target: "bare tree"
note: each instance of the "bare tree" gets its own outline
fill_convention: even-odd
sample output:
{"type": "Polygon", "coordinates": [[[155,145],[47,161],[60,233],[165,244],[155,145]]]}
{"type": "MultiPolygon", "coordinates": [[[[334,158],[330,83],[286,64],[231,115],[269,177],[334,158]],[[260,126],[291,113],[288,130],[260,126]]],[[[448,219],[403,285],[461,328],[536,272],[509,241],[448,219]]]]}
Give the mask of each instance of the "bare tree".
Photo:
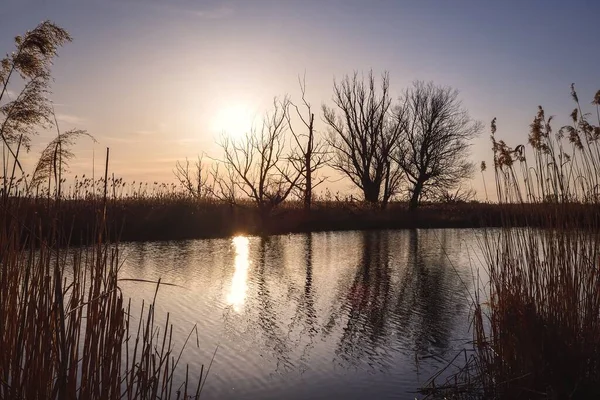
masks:
{"type": "Polygon", "coordinates": [[[327,143],[315,137],[314,118],[310,103],[306,101],[306,81],[299,78],[299,83],[302,95],[302,104],[306,114],[302,113],[296,104],[290,102],[290,106],[294,108],[298,117],[306,129],[305,133],[301,133],[294,129],[290,113],[286,114],[292,137],[296,145],[291,156],[292,164],[302,177],[298,182],[297,186],[300,190],[300,196],[303,201],[305,210],[310,210],[312,202],[312,194],[314,189],[326,180],[322,177],[315,180],[315,173],[327,163],[328,159],[327,143]]]}
{"type": "Polygon", "coordinates": [[[261,217],[266,217],[276,207],[286,199],[303,175],[304,171],[298,171],[293,167],[291,159],[284,154],[285,146],[285,134],[287,130],[286,113],[289,107],[289,101],[287,98],[280,102],[275,99],[273,112],[266,115],[260,130],[252,129],[241,141],[236,141],[225,135],[220,144],[224,153],[223,163],[232,182],[228,183],[222,182],[216,186],[223,186],[226,192],[238,190],[253,201],[258,208],[261,217]]]}
{"type": "Polygon", "coordinates": [[[449,191],[457,187],[462,181],[471,177],[474,172],[474,165],[469,159],[469,149],[471,142],[482,130],[482,123],[473,120],[458,98],[458,91],[448,87],[436,86],[431,82],[427,83],[416,81],[403,95],[396,112],[405,132],[402,143],[395,155],[396,160],[405,173],[409,183],[410,209],[416,209],[421,198],[425,196],[435,196],[449,191]]]}
{"type": "Polygon", "coordinates": [[[212,180],[212,183],[210,187],[210,194],[216,199],[225,202],[232,206],[237,204],[237,197],[236,183],[238,180],[238,175],[231,164],[216,161],[213,163],[209,174],[212,180]]]}
{"type": "Polygon", "coordinates": [[[176,178],[187,194],[196,199],[203,199],[209,196],[212,192],[212,188],[209,184],[209,175],[203,162],[203,156],[198,156],[197,160],[192,167],[189,161],[186,157],[185,163],[178,161],[176,163],[175,170],[173,171],[176,178]]]}
{"type": "Polygon", "coordinates": [[[389,74],[383,73],[380,92],[376,88],[375,79],[371,70],[366,81],[355,72],[352,77],[346,76],[340,83],[334,82],[333,100],[340,114],[333,108],[323,105],[324,120],[330,128],[329,143],[333,150],[333,167],[348,177],[363,193],[365,200],[373,204],[380,202],[383,208],[398,190],[402,179],[402,172],[392,158],[400,139],[402,128],[399,120],[391,115],[391,100],[389,92],[389,74]]]}

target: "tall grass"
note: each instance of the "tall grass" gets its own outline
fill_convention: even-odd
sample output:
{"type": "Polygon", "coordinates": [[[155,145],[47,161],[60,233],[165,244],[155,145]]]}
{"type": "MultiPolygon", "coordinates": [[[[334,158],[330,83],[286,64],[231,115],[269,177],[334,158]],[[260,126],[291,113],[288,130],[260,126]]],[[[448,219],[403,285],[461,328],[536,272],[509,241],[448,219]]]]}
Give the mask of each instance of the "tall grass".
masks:
{"type": "Polygon", "coordinates": [[[28,224],[24,222],[37,220],[28,216],[27,200],[17,196],[5,197],[0,205],[1,224],[0,229],[0,398],[43,399],[191,398],[199,396],[202,371],[192,373],[197,384],[193,385],[188,373],[182,379],[183,372],[178,370],[178,355],[174,351],[173,337],[168,315],[164,327],[155,324],[154,303],[141,307],[140,315],[131,315],[131,302],[126,302],[119,288],[119,247],[106,238],[111,218],[106,213],[106,202],[97,202],[96,221],[90,220],[90,230],[95,240],[92,246],[71,249],[66,245],[72,232],[65,232],[59,218],[60,201],[48,203],[46,213],[34,223],[28,224]],[[51,229],[43,232],[40,228],[43,223],[50,224],[51,229]]]}
{"type": "MultiPolygon", "coordinates": [[[[68,216],[74,212],[61,189],[63,182],[60,175],[64,150],[59,132],[57,143],[37,165],[45,178],[35,187],[43,189],[32,196],[29,188],[22,189],[25,180],[15,179],[14,174],[3,178],[4,188],[0,202],[0,342],[0,398],[23,399],[80,399],[199,398],[204,370],[194,371],[192,379],[186,367],[185,375],[179,366],[182,349],[174,354],[174,340],[168,314],[163,327],[155,323],[155,301],[161,282],[157,282],[154,300],[148,305],[142,304],[139,315],[132,315],[131,299],[126,304],[119,286],[119,243],[111,241],[114,219],[108,207],[108,149],[101,196],[90,197],[86,201],[87,216],[85,229],[80,225],[74,229],[68,216]],[[70,248],[73,235],[86,235],[89,246],[70,248]]],[[[12,163],[18,164],[18,150],[12,163]]],[[[192,332],[199,334],[195,326],[192,332]]]]}
{"type": "Polygon", "coordinates": [[[64,173],[73,154],[70,148],[80,136],[92,137],[83,130],[60,131],[53,107],[48,98],[51,81],[51,66],[59,48],[72,39],[66,31],[50,21],[44,21],[32,30],[15,38],[15,50],[0,61],[0,136],[2,171],[0,179],[0,399],[91,399],[186,398],[199,396],[203,371],[191,373],[200,377],[194,387],[187,371],[178,373],[179,354],[174,354],[174,341],[168,315],[164,326],[156,326],[154,302],[142,306],[139,315],[132,315],[130,302],[126,303],[119,287],[119,245],[111,240],[115,220],[108,207],[108,148],[100,195],[88,197],[88,217],[84,226],[73,227],[70,216],[73,210],[65,206],[64,173]],[[44,149],[31,175],[26,174],[21,161],[37,129],[55,127],[57,135],[44,149]],[[74,237],[87,236],[88,247],[69,248],[74,237]],[[10,88],[19,88],[15,95],[10,88]]]}
{"type": "MultiPolygon", "coordinates": [[[[496,120],[491,125],[497,195],[503,209],[536,205],[545,213],[535,226],[518,227],[511,212],[503,212],[502,227],[499,231],[487,231],[482,241],[489,278],[489,288],[476,306],[474,322],[477,359],[469,366],[477,369],[481,393],[487,398],[598,398],[600,393],[600,203],[598,182],[600,177],[600,127],[589,122],[590,116],[583,113],[577,94],[572,87],[575,108],[571,115],[571,123],[554,133],[551,122],[540,108],[531,126],[527,148],[522,145],[512,148],[496,138],[496,120]]],[[[594,98],[594,116],[600,120],[600,90],[594,98]]]]}

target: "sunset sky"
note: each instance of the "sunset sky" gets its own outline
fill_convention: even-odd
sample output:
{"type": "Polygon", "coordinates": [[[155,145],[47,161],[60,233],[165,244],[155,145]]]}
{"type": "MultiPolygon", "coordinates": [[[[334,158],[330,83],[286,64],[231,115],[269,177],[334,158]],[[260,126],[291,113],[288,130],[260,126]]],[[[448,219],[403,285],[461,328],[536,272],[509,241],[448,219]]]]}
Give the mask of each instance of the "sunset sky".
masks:
{"type": "MultiPolygon", "coordinates": [[[[99,143],[81,142],[71,169],[73,173],[89,173],[93,151],[98,165],[105,147],[111,147],[111,171],[129,180],[172,181],[175,161],[205,153],[216,158],[220,152],[214,141],[222,130],[242,130],[265,111],[274,96],[287,94],[299,100],[297,76],[306,73],[308,99],[317,112],[323,103],[330,104],[333,78],[358,70],[389,71],[394,97],[415,79],[428,80],[460,89],[462,101],[473,117],[485,122],[486,130],[473,146],[473,160],[490,162],[489,121],[498,117],[498,135],[511,144],[524,143],[538,104],[544,106],[548,114],[557,116],[556,128],[563,124],[573,107],[569,94],[570,83],[576,83],[581,101],[588,105],[600,84],[598,24],[600,1],[385,1],[331,0],[277,1],[255,0],[237,1],[173,0],[3,0],[0,10],[0,50],[3,54],[13,50],[13,37],[35,27],[41,20],[50,19],[69,31],[75,40],[62,49],[54,67],[53,101],[63,130],[73,127],[87,129],[99,143]]],[[[29,158],[35,158],[48,139],[48,134],[35,141],[29,158]]],[[[472,185],[484,196],[479,173],[472,185]]],[[[348,189],[349,183],[330,183],[331,188],[348,189]]],[[[319,115],[318,129],[325,129],[319,115]]]]}

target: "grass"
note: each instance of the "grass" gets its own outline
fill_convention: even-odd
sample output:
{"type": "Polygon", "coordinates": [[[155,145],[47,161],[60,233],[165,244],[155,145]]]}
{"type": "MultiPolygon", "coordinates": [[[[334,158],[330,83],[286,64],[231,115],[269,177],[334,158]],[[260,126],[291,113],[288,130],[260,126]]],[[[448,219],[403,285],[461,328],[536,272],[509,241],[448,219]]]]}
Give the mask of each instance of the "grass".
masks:
{"type": "MultiPolygon", "coordinates": [[[[74,205],[60,199],[35,201],[32,209],[32,199],[15,196],[3,198],[0,204],[0,312],[0,398],[23,399],[76,399],[199,398],[203,371],[189,372],[179,365],[168,315],[164,326],[156,326],[154,302],[142,306],[139,315],[131,315],[132,303],[124,299],[119,287],[119,245],[110,240],[113,221],[106,201],[90,201],[87,205],[91,214],[86,221],[89,246],[70,248],[74,229],[64,222],[74,205]]],[[[160,280],[156,285],[157,292],[161,284],[160,280]]]]}
{"type": "MultiPolygon", "coordinates": [[[[550,118],[546,118],[541,107],[531,126],[527,151],[525,146],[510,147],[495,138],[496,126],[492,121],[492,137],[497,191],[502,212],[500,231],[486,231],[481,242],[490,284],[478,291],[474,307],[474,352],[458,375],[448,382],[442,391],[433,391],[451,397],[511,399],[556,398],[600,398],[600,230],[600,200],[598,195],[600,174],[600,128],[588,121],[588,116],[582,111],[574,88],[572,94],[576,107],[571,115],[572,123],[553,134],[550,118]],[[525,210],[537,206],[542,213],[538,223],[524,226],[515,217],[514,208],[525,210]]],[[[600,123],[600,91],[593,102],[600,123]]]]}
{"type": "MultiPolygon", "coordinates": [[[[15,49],[0,60],[0,135],[2,150],[2,172],[0,186],[0,399],[84,399],[197,398],[201,393],[203,371],[190,377],[186,368],[184,379],[179,365],[168,315],[163,327],[155,323],[155,296],[150,304],[142,306],[138,315],[132,315],[131,301],[126,302],[119,287],[119,247],[112,234],[114,221],[108,207],[108,151],[102,189],[105,194],[88,202],[88,218],[84,227],[70,225],[69,213],[73,210],[63,191],[63,173],[68,161],[73,155],[70,148],[78,137],[89,136],[85,131],[75,130],[61,132],[48,97],[52,80],[51,66],[59,48],[72,39],[66,31],[50,21],[44,21],[32,30],[15,38],[15,49]],[[38,129],[56,127],[57,135],[44,150],[31,176],[25,174],[21,161],[38,129]],[[70,248],[82,228],[89,246],[70,248]],[[20,90],[10,95],[15,87],[20,90]]],[[[161,286],[160,279],[156,284],[156,292],[161,286]]]]}
{"type": "MultiPolygon", "coordinates": [[[[111,218],[112,234],[124,241],[175,240],[217,237],[227,237],[242,232],[248,234],[262,235],[320,231],[382,229],[492,227],[501,226],[504,214],[510,213],[515,224],[537,226],[544,223],[549,205],[497,204],[476,202],[452,201],[436,203],[424,202],[418,210],[409,210],[407,202],[392,202],[383,210],[353,198],[327,195],[318,197],[314,200],[310,211],[305,210],[301,201],[287,200],[269,214],[268,218],[262,218],[255,204],[250,201],[239,200],[235,205],[209,197],[198,198],[190,195],[179,186],[155,183],[151,184],[135,182],[127,183],[120,179],[108,178],[107,191],[107,211],[111,218]]],[[[62,224],[59,228],[64,232],[71,230],[79,234],[71,237],[71,243],[90,243],[95,238],[85,233],[91,220],[96,219],[97,203],[103,199],[104,178],[94,180],[84,177],[75,179],[73,184],[64,189],[59,206],[52,211],[59,213],[62,224]]],[[[42,216],[44,221],[52,221],[47,215],[48,204],[57,202],[55,193],[42,193],[38,192],[18,198],[25,217],[33,220],[42,216]]],[[[577,206],[585,209],[590,206],[581,204],[577,206]]],[[[52,227],[43,226],[44,233],[52,227]]]]}
{"type": "MultiPolygon", "coordinates": [[[[406,202],[390,203],[387,209],[381,210],[359,202],[341,201],[316,201],[310,211],[304,211],[302,202],[286,201],[265,219],[261,218],[255,205],[248,202],[234,206],[223,202],[207,200],[198,200],[188,197],[161,199],[149,197],[108,200],[107,211],[111,217],[113,234],[119,236],[122,241],[175,240],[217,237],[226,237],[242,232],[248,234],[262,235],[304,232],[346,230],[426,228],[456,228],[490,226],[498,226],[501,222],[501,209],[498,205],[483,203],[437,203],[425,204],[415,212],[409,210],[406,202]]],[[[71,243],[89,243],[94,237],[84,233],[90,221],[96,217],[95,200],[61,200],[59,210],[62,231],[84,232],[83,236],[71,237],[71,243]]],[[[47,200],[36,198],[19,199],[23,212],[31,221],[42,216],[47,222],[47,200]]],[[[514,208],[515,217],[523,224],[537,224],[544,215],[537,209],[514,208]]],[[[44,226],[44,232],[52,228],[44,226]]]]}

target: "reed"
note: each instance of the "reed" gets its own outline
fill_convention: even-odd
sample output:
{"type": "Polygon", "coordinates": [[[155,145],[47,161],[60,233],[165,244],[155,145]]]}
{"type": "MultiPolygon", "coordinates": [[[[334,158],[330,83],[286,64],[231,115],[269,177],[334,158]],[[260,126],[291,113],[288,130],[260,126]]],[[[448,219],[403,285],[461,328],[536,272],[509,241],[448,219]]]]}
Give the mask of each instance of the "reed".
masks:
{"type": "MultiPolygon", "coordinates": [[[[0,399],[84,399],[197,398],[200,394],[203,371],[198,371],[199,378],[194,386],[187,370],[184,379],[179,371],[180,354],[174,353],[175,346],[168,314],[164,326],[157,326],[154,300],[148,305],[142,305],[139,315],[132,315],[131,301],[126,302],[119,287],[119,244],[114,239],[114,220],[109,210],[108,183],[109,154],[107,149],[102,195],[89,199],[90,214],[85,226],[74,229],[67,217],[71,210],[66,202],[63,174],[72,155],[70,148],[78,137],[89,136],[85,131],[76,130],[61,132],[47,96],[51,81],[50,67],[59,47],[72,39],[67,32],[50,21],[44,21],[34,29],[15,39],[15,51],[0,60],[0,136],[2,148],[2,172],[0,192],[0,399]],[[33,136],[40,127],[56,128],[57,135],[44,150],[31,176],[26,174],[20,159],[30,145],[33,136]],[[89,246],[70,248],[74,236],[87,235],[89,246]],[[22,89],[15,97],[8,95],[11,83],[22,89]]],[[[157,293],[161,284],[159,279],[156,288],[157,293]]]]}
{"type": "MultiPolygon", "coordinates": [[[[476,393],[487,398],[514,399],[529,398],[598,398],[600,394],[600,262],[600,203],[598,181],[600,177],[600,127],[591,123],[588,115],[583,113],[577,94],[572,86],[575,108],[571,115],[571,123],[554,133],[551,122],[540,108],[531,126],[527,148],[522,145],[512,148],[496,138],[496,120],[491,124],[497,196],[504,210],[514,207],[538,207],[544,214],[536,225],[517,226],[513,213],[503,212],[501,230],[485,232],[482,242],[490,284],[475,306],[474,324],[476,360],[472,365],[476,373],[476,393]]],[[[600,90],[593,101],[600,124],[600,90]]]]}
{"type": "Polygon", "coordinates": [[[101,202],[97,203],[96,216],[90,223],[90,236],[96,238],[92,246],[69,248],[71,232],[64,230],[59,217],[60,201],[48,203],[45,215],[29,219],[26,199],[12,195],[0,204],[0,213],[3,222],[0,230],[0,398],[31,399],[43,398],[54,399],[78,398],[83,399],[194,398],[199,396],[202,370],[190,375],[201,375],[194,385],[186,374],[182,380],[168,315],[164,326],[156,326],[154,301],[148,305],[142,305],[140,315],[131,315],[131,301],[126,302],[119,288],[119,246],[108,238],[110,218],[101,202]],[[46,230],[40,229],[42,225],[51,227],[46,230]]]}

